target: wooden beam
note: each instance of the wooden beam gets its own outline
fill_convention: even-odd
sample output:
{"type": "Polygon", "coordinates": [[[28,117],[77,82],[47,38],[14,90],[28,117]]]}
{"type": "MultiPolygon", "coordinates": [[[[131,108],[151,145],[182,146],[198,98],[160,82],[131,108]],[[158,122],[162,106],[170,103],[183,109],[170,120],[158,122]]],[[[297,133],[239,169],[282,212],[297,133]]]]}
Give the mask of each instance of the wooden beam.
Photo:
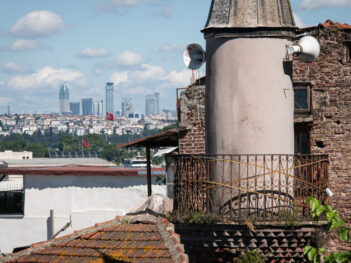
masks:
{"type": "Polygon", "coordinates": [[[152,192],[152,187],[151,182],[152,178],[151,171],[151,160],[150,147],[146,147],[147,166],[147,186],[148,196],[151,196],[152,192]]]}

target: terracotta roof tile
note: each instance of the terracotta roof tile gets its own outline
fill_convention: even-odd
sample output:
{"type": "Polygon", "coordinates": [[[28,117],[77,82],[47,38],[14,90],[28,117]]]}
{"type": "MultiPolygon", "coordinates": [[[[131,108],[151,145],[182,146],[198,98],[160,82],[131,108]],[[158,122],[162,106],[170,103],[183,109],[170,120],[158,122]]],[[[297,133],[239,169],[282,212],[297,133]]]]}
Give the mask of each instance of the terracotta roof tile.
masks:
{"type": "Polygon", "coordinates": [[[15,263],[20,262],[26,263],[33,262],[107,262],[141,262],[145,263],[149,262],[168,263],[173,262],[169,248],[165,244],[156,224],[151,223],[145,224],[137,224],[123,223],[118,220],[98,225],[96,227],[87,229],[59,239],[37,244],[26,250],[11,255],[6,262],[11,262],[15,263]]]}
{"type": "Polygon", "coordinates": [[[351,25],[344,23],[345,24],[341,24],[337,22],[333,22],[333,21],[329,19],[324,23],[320,24],[321,26],[326,27],[334,27],[342,29],[351,29],[351,25]]]}

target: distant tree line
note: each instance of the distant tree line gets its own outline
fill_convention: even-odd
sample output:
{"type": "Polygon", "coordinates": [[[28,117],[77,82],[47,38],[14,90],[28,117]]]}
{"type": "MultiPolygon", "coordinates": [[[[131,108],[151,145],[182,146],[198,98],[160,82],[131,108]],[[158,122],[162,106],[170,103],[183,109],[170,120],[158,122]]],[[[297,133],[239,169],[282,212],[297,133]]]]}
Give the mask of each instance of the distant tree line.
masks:
{"type": "MultiPolygon", "coordinates": [[[[145,153],[144,149],[135,149],[131,150],[127,149],[117,149],[116,146],[120,144],[171,129],[175,128],[176,124],[165,127],[164,129],[144,130],[142,134],[136,135],[127,134],[123,135],[108,135],[92,134],[81,136],[75,136],[67,133],[51,134],[41,134],[40,132],[33,135],[26,135],[12,134],[8,136],[0,136],[0,151],[10,150],[15,151],[29,151],[33,152],[33,157],[39,158],[40,157],[48,157],[48,151],[96,151],[99,157],[107,160],[116,162],[118,164],[122,163],[123,159],[134,157],[139,154],[145,157],[145,153]],[[89,148],[82,147],[82,140],[89,142],[89,148]]],[[[163,159],[161,158],[157,158],[152,161],[156,164],[162,163],[163,159]]]]}

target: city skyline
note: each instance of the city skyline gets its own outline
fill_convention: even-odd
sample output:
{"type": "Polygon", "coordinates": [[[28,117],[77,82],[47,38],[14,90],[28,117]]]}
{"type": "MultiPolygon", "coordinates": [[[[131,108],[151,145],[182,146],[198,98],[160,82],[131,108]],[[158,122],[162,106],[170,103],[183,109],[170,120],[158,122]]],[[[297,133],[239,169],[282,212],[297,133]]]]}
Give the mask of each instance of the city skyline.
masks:
{"type": "MultiPolygon", "coordinates": [[[[105,82],[115,82],[115,105],[120,105],[122,98],[133,97],[134,112],[144,112],[145,95],[160,92],[161,109],[176,109],[176,88],[183,88],[190,84],[191,72],[183,66],[182,53],[187,44],[195,42],[205,46],[203,36],[199,29],[205,25],[211,0],[156,0],[114,1],[104,0],[48,1],[40,0],[34,1],[4,0],[0,12],[0,113],[7,113],[8,102],[12,105],[12,113],[28,113],[37,111],[44,113],[57,112],[57,88],[61,82],[66,82],[70,90],[70,101],[79,101],[83,98],[105,98],[105,82]]],[[[351,24],[351,2],[336,0],[295,0],[291,2],[298,26],[311,26],[330,19],[338,22],[351,24]]],[[[205,67],[201,67],[201,74],[205,73],[205,67]]]]}

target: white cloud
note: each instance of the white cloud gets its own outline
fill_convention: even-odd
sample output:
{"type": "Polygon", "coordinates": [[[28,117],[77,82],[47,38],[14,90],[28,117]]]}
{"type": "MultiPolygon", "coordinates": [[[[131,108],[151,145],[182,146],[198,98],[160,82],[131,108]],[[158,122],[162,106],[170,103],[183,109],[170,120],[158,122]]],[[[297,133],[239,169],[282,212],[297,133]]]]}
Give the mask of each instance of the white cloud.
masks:
{"type": "Polygon", "coordinates": [[[8,104],[12,99],[7,97],[0,97],[0,104],[8,104]]]}
{"type": "Polygon", "coordinates": [[[325,8],[342,7],[347,6],[351,6],[351,0],[302,0],[300,4],[299,5],[300,8],[308,10],[313,10],[325,8]]]}
{"type": "Polygon", "coordinates": [[[295,13],[294,12],[294,17],[296,25],[300,28],[302,28],[306,26],[302,20],[300,16],[295,13]]]}
{"type": "Polygon", "coordinates": [[[50,11],[44,10],[42,11],[34,11],[29,13],[17,21],[14,25],[10,27],[9,31],[13,36],[27,38],[35,38],[48,36],[53,34],[67,26],[65,24],[60,16],[50,11]]]}
{"type": "MultiPolygon", "coordinates": [[[[130,71],[125,71],[113,73],[110,77],[110,81],[115,83],[116,86],[119,87],[121,92],[126,94],[130,93],[134,93],[138,94],[136,91],[141,91],[141,89],[145,89],[149,92],[156,89],[171,89],[181,87],[185,87],[190,84],[191,75],[191,71],[187,70],[184,70],[180,72],[174,71],[174,70],[169,73],[165,72],[162,67],[148,64],[143,64],[140,70],[130,71]]],[[[145,92],[139,94],[145,94],[145,92]]]]}
{"type": "Polygon", "coordinates": [[[157,11],[152,14],[153,15],[166,17],[170,16],[173,9],[173,7],[171,3],[171,0],[101,0],[96,3],[95,8],[97,10],[101,12],[105,12],[112,13],[119,15],[127,13],[131,8],[133,8],[137,7],[142,4],[145,3],[153,7],[157,11]]]}
{"type": "Polygon", "coordinates": [[[79,52],[79,56],[82,58],[100,58],[105,57],[110,55],[110,53],[107,49],[103,48],[99,48],[95,49],[91,48],[85,48],[79,52]]]}
{"type": "Polygon", "coordinates": [[[76,86],[81,87],[87,86],[88,82],[84,74],[78,71],[74,71],[67,69],[62,68],[58,69],[55,69],[51,67],[44,67],[29,75],[23,77],[21,76],[16,76],[12,78],[7,82],[7,86],[13,90],[30,91],[39,90],[43,92],[47,90],[57,89],[58,85],[63,81],[76,86]]]}
{"type": "Polygon", "coordinates": [[[162,52],[181,52],[185,50],[185,45],[179,44],[164,44],[160,47],[159,51],[162,52]]]}
{"type": "Polygon", "coordinates": [[[128,51],[124,51],[120,56],[116,58],[115,63],[116,65],[125,67],[129,67],[139,65],[143,63],[143,58],[140,54],[134,53],[130,51],[126,50],[128,51]]]}
{"type": "Polygon", "coordinates": [[[2,81],[0,81],[0,86],[3,86],[5,83],[2,81]]]}
{"type": "Polygon", "coordinates": [[[15,40],[10,47],[10,50],[15,51],[33,50],[41,48],[40,47],[40,45],[34,40],[32,40],[18,39],[19,40],[15,40]]]}
{"type": "Polygon", "coordinates": [[[122,72],[117,72],[112,74],[110,78],[110,82],[112,82],[116,85],[120,84],[121,83],[127,82],[128,80],[128,75],[129,71],[124,71],[122,72]]]}
{"type": "Polygon", "coordinates": [[[8,73],[26,73],[32,71],[31,67],[28,65],[22,64],[18,64],[11,61],[10,61],[3,64],[3,70],[8,73]]]}

